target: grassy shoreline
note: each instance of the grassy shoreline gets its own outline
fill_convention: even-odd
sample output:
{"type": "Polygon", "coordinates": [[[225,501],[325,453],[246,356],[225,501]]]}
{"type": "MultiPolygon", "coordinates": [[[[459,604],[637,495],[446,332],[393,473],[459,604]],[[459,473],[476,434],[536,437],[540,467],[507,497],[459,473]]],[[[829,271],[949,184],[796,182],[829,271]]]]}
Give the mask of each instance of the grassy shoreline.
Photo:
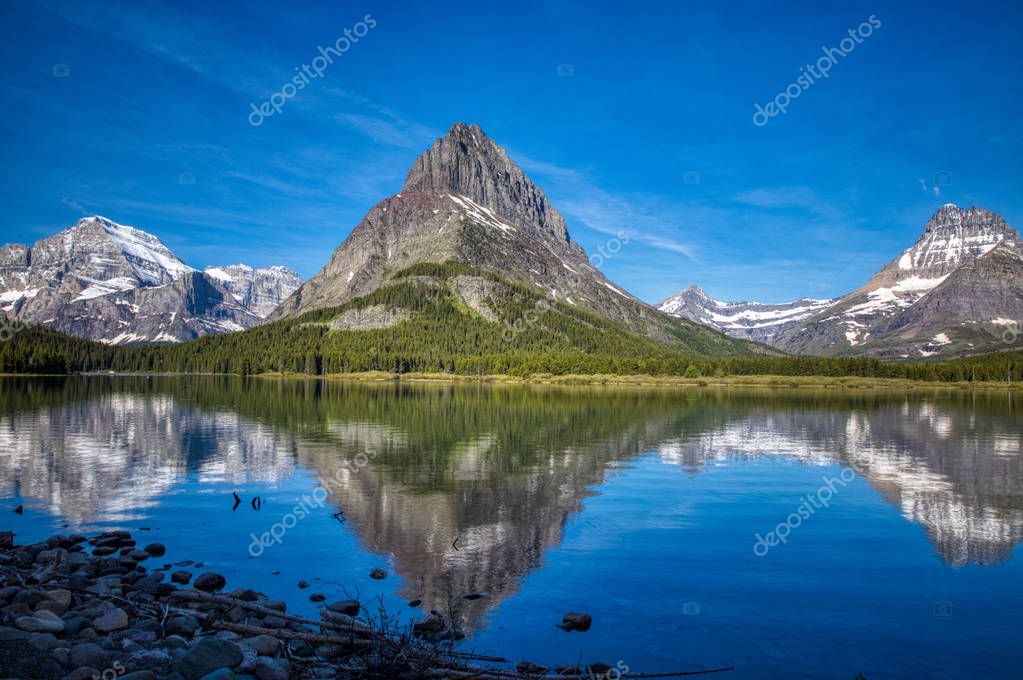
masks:
{"type": "MultiPolygon", "coordinates": [[[[987,381],[933,381],[898,378],[839,376],[734,375],[730,376],[690,378],[675,375],[537,374],[525,377],[498,374],[490,375],[471,375],[444,373],[366,371],[315,375],[297,372],[265,372],[249,376],[260,379],[321,380],[363,382],[423,382],[544,385],[679,387],[693,388],[712,387],[823,388],[828,389],[899,389],[986,390],[1023,391],[1023,382],[987,381]]],[[[0,373],[0,378],[47,378],[76,376],[149,377],[243,377],[235,373],[141,372],[102,372],[77,373],[0,373]]]]}
{"type": "Polygon", "coordinates": [[[741,387],[869,389],[886,389],[1023,390],[1023,382],[1013,383],[990,381],[964,381],[950,382],[917,380],[898,378],[880,378],[849,376],[795,376],[757,375],[687,378],[681,376],[576,374],[555,375],[539,374],[526,377],[503,375],[464,375],[444,373],[391,373],[380,370],[354,373],[311,375],[301,373],[275,372],[261,373],[254,377],[266,379],[319,379],[364,382],[381,381],[510,384],[702,387],[741,387]]]}

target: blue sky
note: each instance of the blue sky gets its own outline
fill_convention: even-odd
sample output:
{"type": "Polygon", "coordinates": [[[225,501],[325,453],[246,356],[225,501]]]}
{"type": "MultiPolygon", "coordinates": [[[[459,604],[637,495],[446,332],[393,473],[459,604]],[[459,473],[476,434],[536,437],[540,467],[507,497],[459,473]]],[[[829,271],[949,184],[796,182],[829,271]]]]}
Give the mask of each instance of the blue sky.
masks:
{"type": "Polygon", "coordinates": [[[804,3],[713,2],[415,2],[245,3],[28,1],[3,3],[0,125],[4,214],[0,242],[34,242],[94,213],[153,232],[193,267],[236,262],[289,265],[307,277],[315,273],[373,204],[398,191],[413,159],[457,121],[476,122],[517,160],[566,216],[572,236],[591,254],[621,229],[630,235],[630,243],[601,265],[607,276],[651,303],[695,281],[718,299],[782,300],[848,293],[917,238],[929,216],[944,202],[988,207],[1019,228],[1023,220],[1023,195],[1019,190],[1023,153],[1023,8],[1013,1],[840,3],[808,10],[804,3]],[[257,128],[248,123],[249,113],[368,14],[377,24],[257,128]],[[754,106],[768,103],[872,15],[880,24],[763,126],[753,125],[754,106]]]}

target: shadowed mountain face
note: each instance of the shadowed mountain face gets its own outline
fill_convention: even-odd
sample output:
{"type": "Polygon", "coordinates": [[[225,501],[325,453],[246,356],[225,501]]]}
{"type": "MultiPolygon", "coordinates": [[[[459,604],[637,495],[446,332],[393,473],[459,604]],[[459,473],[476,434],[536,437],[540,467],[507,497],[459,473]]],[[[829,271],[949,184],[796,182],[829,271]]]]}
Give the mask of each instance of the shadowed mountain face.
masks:
{"type": "Polygon", "coordinates": [[[333,254],[325,267],[291,296],[270,316],[271,320],[292,317],[314,310],[338,306],[379,289],[405,268],[424,263],[457,262],[494,273],[510,281],[529,286],[553,300],[603,316],[647,337],[684,343],[686,348],[703,353],[749,353],[752,348],[690,321],[671,317],[639,300],[605,278],[569,234],[565,220],[544,194],[479,126],[458,123],[415,161],[400,192],[374,206],[333,254]]]}
{"type": "Polygon", "coordinates": [[[518,591],[524,577],[542,567],[545,553],[562,544],[565,524],[616,474],[627,474],[632,462],[652,457],[691,474],[713,475],[737,462],[788,460],[811,466],[850,465],[907,520],[923,527],[935,549],[948,564],[988,564],[1005,560],[1023,538],[1023,471],[1017,407],[1000,395],[956,396],[938,399],[888,395],[788,395],[769,393],[415,385],[363,385],[326,382],[93,378],[44,381],[7,381],[0,405],[0,497],[25,496],[27,505],[66,518],[73,529],[102,522],[123,526],[159,516],[164,500],[189,477],[228,483],[276,485],[303,471],[329,483],[331,505],[341,509],[364,549],[389,556],[403,583],[403,597],[423,599],[425,607],[454,612],[469,630],[494,605],[518,591]],[[483,600],[462,600],[465,593],[485,593],[483,600]]]}

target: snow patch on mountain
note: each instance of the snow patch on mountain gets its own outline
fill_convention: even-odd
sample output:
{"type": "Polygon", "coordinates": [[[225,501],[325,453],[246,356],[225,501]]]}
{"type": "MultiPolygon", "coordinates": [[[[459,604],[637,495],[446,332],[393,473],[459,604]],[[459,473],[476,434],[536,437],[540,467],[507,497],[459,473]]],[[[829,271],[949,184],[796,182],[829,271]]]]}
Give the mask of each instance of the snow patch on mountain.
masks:
{"type": "Polygon", "coordinates": [[[124,277],[116,277],[103,281],[87,278],[89,277],[78,277],[80,281],[90,284],[72,301],[87,300],[117,292],[121,292],[138,287],[138,281],[124,277]]]}
{"type": "MultiPolygon", "coordinates": [[[[603,281],[601,283],[607,288],[617,294],[627,299],[630,297],[629,295],[609,282],[603,281]]],[[[566,268],[568,268],[566,264],[566,268]]],[[[572,270],[573,272],[576,270],[572,270]]]]}
{"type": "Polygon", "coordinates": [[[0,293],[0,304],[0,309],[7,311],[13,308],[16,303],[24,299],[29,299],[33,298],[40,292],[41,288],[31,288],[24,290],[11,290],[0,293]]]}
{"type": "Polygon", "coordinates": [[[516,231],[515,227],[503,220],[490,209],[475,202],[466,196],[453,194],[448,194],[448,197],[452,199],[456,204],[460,206],[467,215],[476,221],[493,227],[507,233],[511,233],[516,231]]]}
{"type": "Polygon", "coordinates": [[[11,244],[0,247],[0,311],[23,322],[45,325],[64,332],[113,344],[181,341],[209,334],[239,331],[257,324],[302,283],[297,274],[284,267],[252,268],[245,265],[211,268],[211,273],[202,273],[187,265],[154,235],[100,216],[82,218],[74,226],[31,246],[11,244]]]}
{"type": "Polygon", "coordinates": [[[224,282],[233,281],[234,279],[225,269],[218,267],[207,267],[204,271],[207,275],[224,282]]]}
{"type": "Polygon", "coordinates": [[[868,293],[869,301],[850,307],[843,313],[847,316],[872,315],[900,308],[909,307],[929,291],[944,281],[947,275],[931,278],[925,278],[914,276],[901,280],[895,286],[878,288],[868,293]]]}
{"type": "Polygon", "coordinates": [[[989,211],[978,208],[962,209],[952,203],[941,206],[926,226],[924,232],[915,244],[903,252],[894,268],[891,264],[885,269],[894,269],[900,273],[927,270],[936,270],[946,274],[965,262],[983,256],[1003,241],[1013,236],[1012,231],[1001,217],[989,211]]]}
{"type": "Polygon", "coordinates": [[[224,266],[213,266],[205,269],[204,273],[224,287],[238,304],[261,318],[265,318],[285,299],[301,285],[302,281],[301,277],[289,268],[281,266],[254,268],[244,264],[235,264],[224,266]]]}
{"type": "Polygon", "coordinates": [[[139,280],[148,285],[158,285],[167,281],[176,279],[194,270],[183,262],[175,255],[156,237],[134,227],[119,224],[100,216],[86,218],[70,230],[64,232],[66,238],[74,238],[73,231],[80,228],[83,222],[99,225],[104,231],[121,249],[139,280]]]}
{"type": "Polygon", "coordinates": [[[659,303],[658,307],[661,311],[708,325],[734,337],[756,340],[765,342],[778,333],[828,307],[834,301],[829,299],[804,298],[790,303],[772,304],[749,301],[727,302],[712,298],[696,286],[691,286],[659,303]]]}

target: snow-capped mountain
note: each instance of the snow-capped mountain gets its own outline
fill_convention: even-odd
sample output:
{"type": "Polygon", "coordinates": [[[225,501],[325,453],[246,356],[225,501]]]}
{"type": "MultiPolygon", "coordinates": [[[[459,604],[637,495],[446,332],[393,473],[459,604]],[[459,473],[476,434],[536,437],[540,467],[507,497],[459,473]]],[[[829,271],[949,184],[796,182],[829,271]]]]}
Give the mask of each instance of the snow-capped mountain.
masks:
{"type": "MultiPolygon", "coordinates": [[[[210,334],[241,330],[259,323],[271,310],[275,294],[278,302],[300,285],[297,275],[281,267],[253,270],[233,278],[230,285],[218,277],[197,271],[183,262],[153,234],[96,216],[80,219],[73,227],[29,246],[14,243],[0,248],[0,312],[26,323],[42,324],[67,333],[115,344],[147,341],[174,342],[210,334]]],[[[225,275],[236,267],[218,268],[225,275]]]]}
{"type": "Polygon", "coordinates": [[[676,316],[686,318],[712,327],[734,337],[768,343],[780,333],[797,325],[817,312],[834,303],[835,299],[819,299],[805,298],[788,303],[772,304],[749,301],[735,302],[726,302],[713,299],[696,285],[692,285],[663,301],[657,306],[661,311],[676,316]]]}
{"type": "Polygon", "coordinates": [[[863,287],[845,296],[804,323],[779,334],[773,344],[788,351],[807,354],[892,356],[903,359],[1010,349],[1003,337],[1006,324],[1018,326],[1023,316],[1023,263],[1020,256],[1020,235],[997,214],[981,208],[964,209],[948,203],[935,212],[918,241],[878,271],[863,287]]]}
{"type": "Polygon", "coordinates": [[[1023,246],[1018,239],[1006,239],[985,254],[960,266],[917,302],[875,328],[873,332],[874,340],[867,346],[870,352],[877,355],[907,357],[958,354],[1021,348],[1023,343],[1023,246]]]}
{"type": "Polygon", "coordinates": [[[778,305],[749,302],[724,302],[712,299],[694,285],[659,303],[660,310],[705,324],[733,336],[760,341],[795,354],[826,355],[855,355],[903,358],[951,356],[1011,349],[1023,343],[1023,250],[1019,234],[998,215],[982,208],[963,208],[946,203],[931,217],[918,241],[878,271],[864,286],[845,296],[829,300],[804,299],[778,305]]]}
{"type": "Polygon", "coordinates": [[[226,290],[232,294],[238,303],[261,318],[265,318],[286,298],[302,284],[302,279],[292,270],[283,266],[275,266],[264,268],[253,268],[244,264],[234,264],[221,267],[207,267],[203,272],[209,277],[220,283],[226,290]]]}

